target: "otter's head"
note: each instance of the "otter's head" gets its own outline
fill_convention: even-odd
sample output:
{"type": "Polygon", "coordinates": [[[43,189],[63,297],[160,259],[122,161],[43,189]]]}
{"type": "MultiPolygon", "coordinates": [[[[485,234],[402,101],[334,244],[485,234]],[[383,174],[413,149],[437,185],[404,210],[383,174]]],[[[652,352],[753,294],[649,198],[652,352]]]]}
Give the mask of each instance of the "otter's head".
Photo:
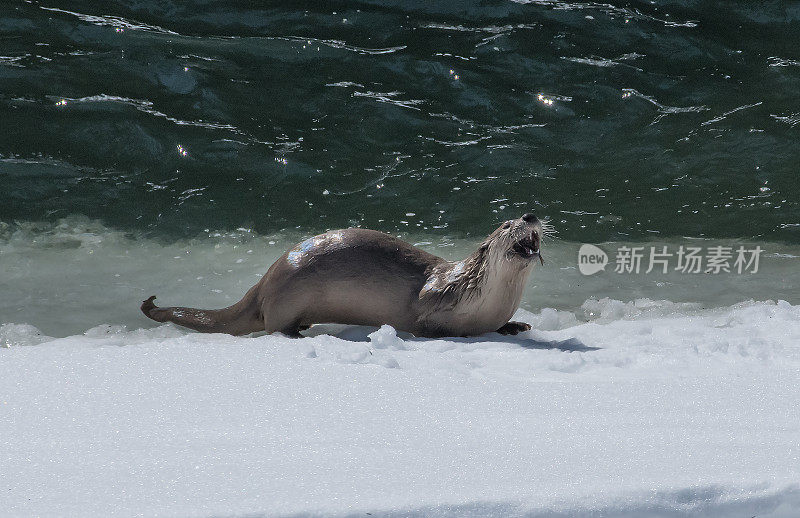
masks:
{"type": "Polygon", "coordinates": [[[517,219],[504,222],[487,240],[489,246],[495,254],[501,254],[507,259],[513,261],[519,261],[522,265],[526,266],[533,260],[537,258],[543,263],[541,252],[541,240],[545,232],[550,232],[548,224],[539,220],[534,214],[528,213],[517,219]]]}

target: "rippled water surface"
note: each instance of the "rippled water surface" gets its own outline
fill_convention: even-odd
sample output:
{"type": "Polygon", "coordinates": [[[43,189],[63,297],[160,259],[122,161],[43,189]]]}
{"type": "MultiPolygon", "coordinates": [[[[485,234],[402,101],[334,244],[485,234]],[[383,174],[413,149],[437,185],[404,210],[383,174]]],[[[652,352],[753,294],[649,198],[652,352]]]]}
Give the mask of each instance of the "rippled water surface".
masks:
{"type": "Polygon", "coordinates": [[[171,240],[213,230],[247,228],[263,234],[288,229],[310,232],[357,224],[383,230],[469,237],[485,235],[500,221],[530,210],[553,220],[564,239],[579,241],[684,236],[751,239],[800,243],[800,184],[796,178],[800,155],[800,3],[654,1],[605,3],[538,0],[471,2],[380,1],[316,3],[272,2],[263,8],[222,1],[4,2],[0,10],[0,142],[1,221],[43,221],[81,214],[132,234],[171,240]]]}

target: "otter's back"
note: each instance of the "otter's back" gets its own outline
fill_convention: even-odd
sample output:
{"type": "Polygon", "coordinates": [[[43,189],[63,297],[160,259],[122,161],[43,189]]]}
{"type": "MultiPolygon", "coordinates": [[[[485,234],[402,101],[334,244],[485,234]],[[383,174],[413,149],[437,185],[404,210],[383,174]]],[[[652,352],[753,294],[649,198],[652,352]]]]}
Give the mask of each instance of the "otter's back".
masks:
{"type": "Polygon", "coordinates": [[[263,281],[268,295],[265,299],[264,314],[268,330],[271,326],[280,329],[285,323],[281,307],[302,308],[299,318],[295,310],[293,317],[300,325],[324,322],[370,325],[390,324],[399,329],[410,329],[414,324],[415,317],[407,308],[413,307],[430,269],[444,260],[391,236],[375,231],[363,229],[347,229],[332,231],[307,239],[290,250],[272,266],[263,281]]]}

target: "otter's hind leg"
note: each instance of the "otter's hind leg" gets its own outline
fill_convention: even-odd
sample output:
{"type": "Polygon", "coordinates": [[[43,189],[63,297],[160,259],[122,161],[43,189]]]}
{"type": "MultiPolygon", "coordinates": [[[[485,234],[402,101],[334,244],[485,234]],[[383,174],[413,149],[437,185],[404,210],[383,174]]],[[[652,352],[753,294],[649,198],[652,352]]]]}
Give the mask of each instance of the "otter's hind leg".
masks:
{"type": "Polygon", "coordinates": [[[285,328],[267,332],[279,332],[285,335],[290,338],[305,338],[300,332],[308,329],[312,326],[308,325],[292,325],[285,328]]]}
{"type": "Polygon", "coordinates": [[[264,316],[264,331],[271,333],[279,332],[293,338],[302,338],[300,332],[308,329],[311,325],[304,325],[310,320],[307,312],[308,302],[302,298],[304,294],[295,292],[271,292],[264,295],[266,301],[261,309],[264,316]]]}
{"type": "Polygon", "coordinates": [[[280,332],[291,338],[305,338],[300,332],[308,329],[312,326],[308,325],[298,325],[296,326],[292,326],[288,328],[281,330],[280,332]]]}
{"type": "Polygon", "coordinates": [[[272,333],[279,332],[291,338],[300,338],[304,337],[299,333],[308,329],[312,326],[300,324],[300,319],[296,316],[290,319],[288,318],[280,318],[280,316],[273,313],[266,318],[264,330],[268,333],[272,333]]]}

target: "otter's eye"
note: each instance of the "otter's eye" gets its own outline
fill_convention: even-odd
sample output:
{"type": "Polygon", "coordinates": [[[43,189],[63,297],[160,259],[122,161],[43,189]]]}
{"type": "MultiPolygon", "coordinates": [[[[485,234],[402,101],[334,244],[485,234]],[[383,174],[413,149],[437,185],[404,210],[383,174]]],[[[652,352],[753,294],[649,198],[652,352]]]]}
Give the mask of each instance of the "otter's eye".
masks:
{"type": "Polygon", "coordinates": [[[501,228],[503,229],[507,229],[510,228],[512,222],[508,221],[504,223],[501,228]]]}

